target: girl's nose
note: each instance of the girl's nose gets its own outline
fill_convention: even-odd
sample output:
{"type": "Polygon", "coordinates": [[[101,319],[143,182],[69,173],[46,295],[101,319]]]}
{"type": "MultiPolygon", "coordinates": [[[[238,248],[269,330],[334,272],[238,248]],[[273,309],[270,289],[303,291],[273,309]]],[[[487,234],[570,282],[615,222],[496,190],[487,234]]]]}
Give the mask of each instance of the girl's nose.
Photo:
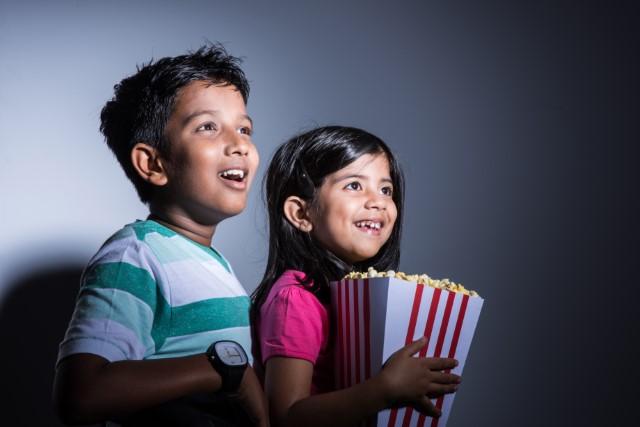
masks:
{"type": "Polygon", "coordinates": [[[368,191],[367,196],[365,203],[365,208],[370,209],[376,209],[381,210],[386,209],[386,205],[388,197],[381,194],[377,191],[368,191]]]}

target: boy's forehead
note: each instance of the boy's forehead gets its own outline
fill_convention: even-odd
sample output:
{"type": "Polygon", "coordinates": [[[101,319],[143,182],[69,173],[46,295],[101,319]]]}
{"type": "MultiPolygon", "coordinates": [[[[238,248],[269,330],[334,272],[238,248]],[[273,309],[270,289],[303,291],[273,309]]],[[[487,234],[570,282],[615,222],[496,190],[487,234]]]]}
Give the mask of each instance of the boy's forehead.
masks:
{"type": "Polygon", "coordinates": [[[183,115],[190,115],[197,111],[216,111],[221,113],[230,112],[246,115],[246,106],[241,93],[235,86],[227,82],[215,83],[207,81],[194,81],[184,86],[178,92],[175,99],[172,114],[183,115]]]}
{"type": "Polygon", "coordinates": [[[184,130],[199,117],[209,117],[213,120],[220,120],[230,123],[247,122],[253,127],[252,121],[247,114],[246,107],[241,92],[233,85],[226,83],[215,84],[208,81],[195,81],[186,85],[177,93],[172,109],[165,126],[164,133],[167,137],[175,132],[180,132],[184,130]]]}

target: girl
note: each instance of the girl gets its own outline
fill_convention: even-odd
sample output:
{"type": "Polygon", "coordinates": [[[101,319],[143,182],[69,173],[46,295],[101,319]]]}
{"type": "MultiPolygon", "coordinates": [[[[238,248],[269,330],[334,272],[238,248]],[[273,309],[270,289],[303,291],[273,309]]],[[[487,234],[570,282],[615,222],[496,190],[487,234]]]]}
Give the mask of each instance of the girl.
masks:
{"type": "Polygon", "coordinates": [[[351,426],[383,409],[393,406],[411,406],[429,416],[439,416],[439,412],[428,399],[455,391],[460,380],[459,376],[440,372],[457,366],[455,359],[417,358],[410,357],[427,344],[423,338],[399,350],[387,362],[379,374],[362,383],[343,390],[334,390],[333,382],[328,283],[353,270],[365,270],[371,265],[379,271],[398,268],[403,195],[403,178],[400,168],[388,147],[378,138],[360,129],[333,126],[315,129],[291,139],[277,150],[267,172],[265,184],[270,230],[268,263],[264,277],[253,295],[252,317],[254,329],[254,363],[263,380],[269,403],[271,423],[276,426],[351,426]]]}

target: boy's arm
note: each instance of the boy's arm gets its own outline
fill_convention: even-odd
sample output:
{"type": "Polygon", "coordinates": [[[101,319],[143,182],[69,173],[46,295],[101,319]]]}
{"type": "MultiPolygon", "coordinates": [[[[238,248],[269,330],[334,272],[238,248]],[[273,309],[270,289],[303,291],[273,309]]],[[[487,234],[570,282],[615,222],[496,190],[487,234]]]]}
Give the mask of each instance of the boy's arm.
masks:
{"type": "MultiPolygon", "coordinates": [[[[110,362],[103,358],[92,354],[75,354],[62,360],[58,366],[55,376],[53,398],[56,409],[65,424],[86,424],[124,417],[134,412],[194,393],[203,392],[215,392],[221,388],[221,377],[212,367],[204,353],[188,357],[151,360],[110,362]]],[[[237,397],[250,414],[252,418],[264,423],[267,417],[263,394],[252,368],[248,367],[244,376],[237,397]]]]}

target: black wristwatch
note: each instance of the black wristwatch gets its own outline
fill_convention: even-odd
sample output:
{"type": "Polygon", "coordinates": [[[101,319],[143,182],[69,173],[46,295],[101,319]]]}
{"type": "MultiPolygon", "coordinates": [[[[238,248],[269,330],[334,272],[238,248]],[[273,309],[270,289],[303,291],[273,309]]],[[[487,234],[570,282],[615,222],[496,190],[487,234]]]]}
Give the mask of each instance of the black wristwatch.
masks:
{"type": "Polygon", "coordinates": [[[206,353],[211,364],[221,377],[222,381],[221,390],[225,392],[236,392],[242,380],[245,371],[248,365],[248,359],[246,354],[241,345],[233,341],[224,340],[215,342],[209,347],[206,353]]]}

